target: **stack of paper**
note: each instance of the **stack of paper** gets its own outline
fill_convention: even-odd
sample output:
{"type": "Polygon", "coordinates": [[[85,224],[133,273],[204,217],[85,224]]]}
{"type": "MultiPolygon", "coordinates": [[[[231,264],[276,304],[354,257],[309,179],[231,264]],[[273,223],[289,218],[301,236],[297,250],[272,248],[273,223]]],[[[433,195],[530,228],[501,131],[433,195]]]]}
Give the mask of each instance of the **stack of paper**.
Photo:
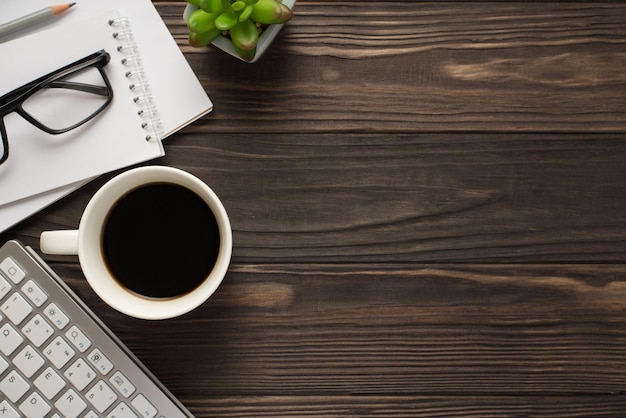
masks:
{"type": "MultiPolygon", "coordinates": [[[[50,135],[33,126],[15,112],[5,116],[4,121],[10,146],[10,157],[0,168],[0,232],[69,193],[95,176],[161,156],[164,152],[160,140],[147,141],[141,118],[136,114],[144,101],[134,102],[137,93],[129,89],[128,66],[120,61],[125,57],[116,48],[133,43],[133,58],[137,58],[143,70],[140,76],[149,89],[138,94],[149,96],[154,107],[150,110],[160,124],[161,137],[165,137],[212,110],[212,104],[150,0],[83,0],[59,17],[51,19],[41,26],[0,44],[0,53],[3,63],[0,67],[0,96],[65,65],[104,48],[112,57],[105,69],[113,87],[114,95],[112,103],[93,120],[74,130],[60,135],[50,135]],[[109,20],[119,18],[124,27],[110,26],[109,20]],[[126,31],[122,37],[114,38],[111,34],[120,29],[126,31]]],[[[51,5],[48,0],[5,0],[0,3],[0,24],[51,5]]]]}

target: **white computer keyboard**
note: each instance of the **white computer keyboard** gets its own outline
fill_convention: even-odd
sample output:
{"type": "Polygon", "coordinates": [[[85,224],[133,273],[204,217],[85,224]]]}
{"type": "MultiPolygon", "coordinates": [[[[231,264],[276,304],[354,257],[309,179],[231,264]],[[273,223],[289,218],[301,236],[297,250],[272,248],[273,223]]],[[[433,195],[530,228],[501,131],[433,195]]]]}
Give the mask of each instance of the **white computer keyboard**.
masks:
{"type": "Polygon", "coordinates": [[[117,418],[194,417],[146,368],[80,300],[33,250],[16,241],[9,241],[0,248],[0,418],[26,417],[33,418],[92,418],[96,417],[117,418]]]}

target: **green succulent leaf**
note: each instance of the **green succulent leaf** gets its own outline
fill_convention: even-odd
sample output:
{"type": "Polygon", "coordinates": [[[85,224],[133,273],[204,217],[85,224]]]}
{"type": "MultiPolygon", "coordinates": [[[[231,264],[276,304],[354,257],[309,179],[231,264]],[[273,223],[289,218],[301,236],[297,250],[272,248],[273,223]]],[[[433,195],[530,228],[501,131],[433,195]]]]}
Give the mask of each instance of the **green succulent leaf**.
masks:
{"type": "Polygon", "coordinates": [[[199,7],[200,3],[200,0],[186,0],[186,2],[192,5],[197,6],[199,7]]]}
{"type": "Polygon", "coordinates": [[[235,50],[239,56],[240,57],[244,60],[247,61],[251,61],[254,57],[256,54],[256,48],[255,48],[251,50],[246,50],[239,48],[235,46],[235,50]]]}
{"type": "Polygon", "coordinates": [[[255,24],[251,20],[246,20],[239,23],[230,30],[231,39],[239,54],[243,59],[250,60],[253,58],[256,51],[256,47],[258,42],[258,31],[255,24]]]}
{"type": "Polygon", "coordinates": [[[241,0],[237,0],[239,1],[235,1],[231,6],[232,8],[235,12],[239,12],[241,11],[247,6],[245,2],[241,0]]]}
{"type": "Polygon", "coordinates": [[[259,1],[257,0],[244,0],[247,5],[251,6],[257,3],[259,1]]]}
{"type": "Polygon", "coordinates": [[[215,27],[215,22],[217,15],[208,13],[202,10],[203,9],[198,9],[191,13],[188,19],[187,24],[190,31],[196,33],[204,33],[213,30],[215,27]]]}
{"type": "Polygon", "coordinates": [[[238,16],[233,12],[224,12],[218,16],[215,20],[215,25],[218,29],[223,30],[230,30],[237,25],[238,21],[238,16]]]}
{"type": "Polygon", "coordinates": [[[214,28],[207,32],[200,33],[192,32],[189,33],[189,44],[193,47],[201,47],[205,46],[209,44],[217,38],[221,33],[220,29],[214,28]]]}
{"type": "Polygon", "coordinates": [[[271,24],[284,23],[292,18],[293,15],[291,10],[286,6],[275,0],[258,0],[257,3],[252,6],[253,10],[250,17],[253,21],[265,24],[271,24]]]}
{"type": "Polygon", "coordinates": [[[239,21],[242,22],[249,19],[253,10],[252,6],[246,6],[240,14],[239,17],[239,21]]]}
{"type": "Polygon", "coordinates": [[[199,5],[201,9],[208,13],[222,13],[224,10],[224,5],[222,1],[223,0],[199,0],[199,5]]]}

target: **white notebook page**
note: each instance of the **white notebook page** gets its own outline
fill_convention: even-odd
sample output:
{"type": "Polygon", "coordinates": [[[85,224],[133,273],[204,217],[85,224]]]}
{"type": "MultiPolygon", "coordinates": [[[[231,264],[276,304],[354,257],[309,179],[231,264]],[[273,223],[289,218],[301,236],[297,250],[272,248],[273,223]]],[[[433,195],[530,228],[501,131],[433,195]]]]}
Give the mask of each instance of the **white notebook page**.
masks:
{"type": "MultiPolygon", "coordinates": [[[[61,135],[51,135],[35,127],[15,112],[3,117],[9,143],[9,158],[0,167],[0,205],[12,202],[101,174],[161,156],[164,152],[160,140],[147,141],[141,120],[137,113],[139,108],[133,100],[133,92],[128,89],[129,81],[125,76],[126,68],[121,62],[116,47],[118,43],[112,36],[113,31],[107,20],[116,17],[115,12],[101,13],[0,45],[0,55],[6,60],[0,69],[0,94],[6,93],[29,82],[102,49],[110,52],[111,58],[105,69],[114,91],[113,99],[109,106],[92,120],[80,127],[61,135]]],[[[85,104],[76,102],[77,107],[85,104]]]]}

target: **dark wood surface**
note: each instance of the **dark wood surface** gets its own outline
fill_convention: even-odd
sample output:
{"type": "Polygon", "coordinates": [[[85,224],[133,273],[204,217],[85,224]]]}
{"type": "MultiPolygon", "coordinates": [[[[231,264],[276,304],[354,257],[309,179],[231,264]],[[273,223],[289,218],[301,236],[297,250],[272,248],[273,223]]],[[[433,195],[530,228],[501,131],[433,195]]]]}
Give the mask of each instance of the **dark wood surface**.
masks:
{"type": "MultiPolygon", "coordinates": [[[[624,417],[626,407],[626,4],[619,2],[406,2],[297,0],[294,20],[287,24],[266,56],[254,65],[242,63],[213,48],[193,49],[187,45],[181,2],[154,2],[214,103],[214,112],[166,140],[166,157],[153,162],[182,168],[204,179],[222,199],[231,218],[234,236],[233,263],[220,289],[203,307],[174,320],[150,322],[126,317],[103,304],[87,286],[75,257],[45,257],[48,262],[197,417],[624,417]]],[[[38,249],[38,236],[43,229],[75,228],[88,199],[112,174],[104,176],[1,235],[2,240],[16,238],[38,249]]]]}

